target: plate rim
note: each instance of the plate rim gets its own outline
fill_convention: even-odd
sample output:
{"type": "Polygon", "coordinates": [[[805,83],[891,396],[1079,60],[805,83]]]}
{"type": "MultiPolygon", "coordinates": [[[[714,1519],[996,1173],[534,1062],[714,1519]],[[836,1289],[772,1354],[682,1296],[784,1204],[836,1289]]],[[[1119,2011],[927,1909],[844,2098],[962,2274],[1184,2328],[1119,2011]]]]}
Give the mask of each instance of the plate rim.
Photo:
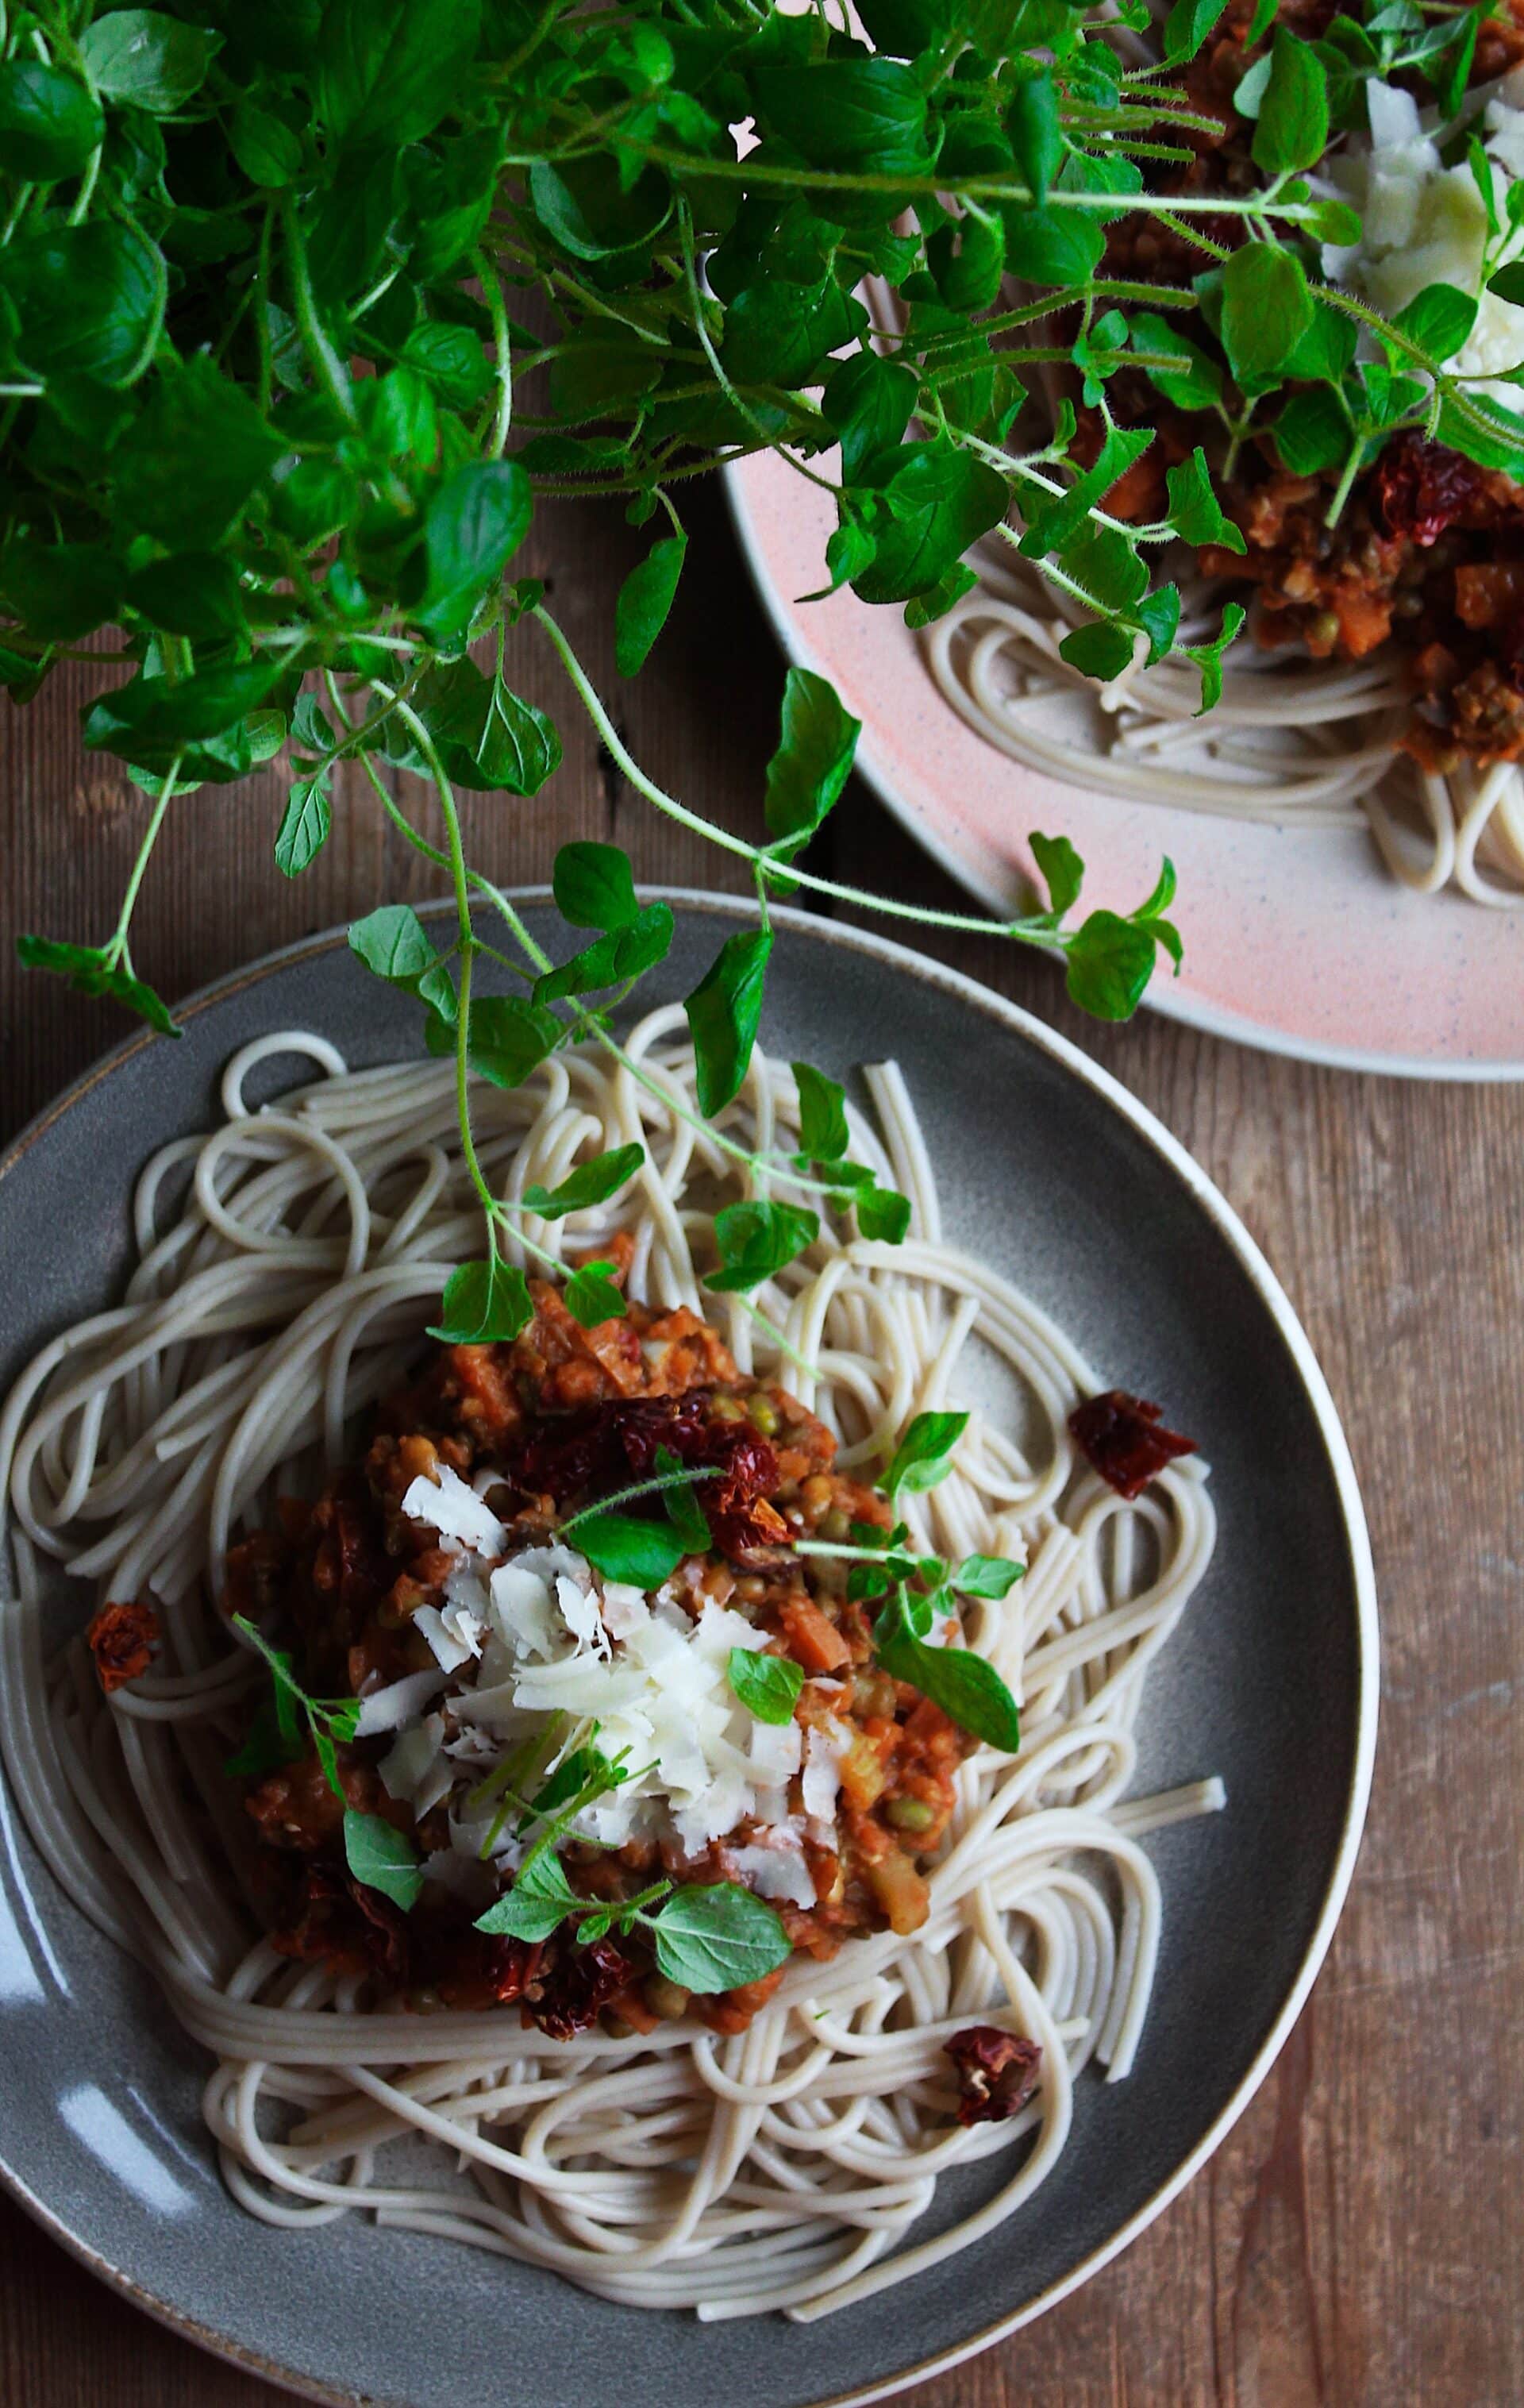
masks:
{"type": "MultiPolygon", "coordinates": [[[[1468,1084],[1524,1082],[1524,1057],[1497,1056],[1458,1061],[1383,1053],[1294,1038],[1177,989],[1174,982],[1154,979],[1143,997],[1145,1009],[1209,1035],[1280,1057],[1351,1072],[1468,1084]]],[[[798,605],[784,595],[767,560],[757,527],[747,470],[754,464],[750,457],[724,461],[719,472],[733,527],[754,588],[786,661],[823,676],[819,658],[799,626],[798,605]]],[[[902,794],[878,752],[871,724],[863,722],[853,764],[880,802],[920,847],[955,883],[997,918],[1007,913],[1011,897],[983,878],[902,794]]]]}
{"type": "MultiPolygon", "coordinates": [[[[1005,1025],[1097,1093],[1159,1154],[1237,1258],[1286,1348],[1310,1406],[1334,1484],[1347,1549],[1353,1591],[1356,1682],[1353,1756],[1340,1833],[1317,1920],[1294,1978],[1260,2047],[1227,2100],[1183,2160],[1115,2232],[1038,2296],[960,2343],[867,2386],[823,2396],[811,2408],[862,2408],[958,2367],[1036,2319],[1095,2276],[1159,2217],[1225,2139],[1262,2086],[1302,2012],[1327,1955],[1353,1875],[1371,1794],[1379,1706],[1380,1635],[1374,1558],[1354,1463],[1334,1398],[1293,1306],[1265,1255],[1226,1197],[1164,1124],[1115,1077],[1038,1017],[964,973],[884,936],[790,906],[773,906],[774,924],[884,960],[1005,1025]]],[[[8,2163],[0,2139],[0,2186],[48,2235],[118,2295],[208,2353],[326,2408],[351,2408],[358,2396],[296,2372],[212,2329],[135,2280],[77,2235],[8,2163]]],[[[131,1058],[160,1039],[145,1026],[126,1035],[29,1121],[0,1152],[0,1189],[43,1134],[131,1058]]],[[[347,928],[339,924],[282,947],[197,989],[174,1007],[178,1020],[193,1019],[296,962],[347,948],[347,928]]],[[[675,908],[748,920],[755,910],[750,897],[700,889],[662,889],[675,908]]],[[[553,901],[552,887],[545,882],[504,890],[517,905],[553,901]]],[[[439,897],[413,906],[423,919],[454,912],[452,901],[439,897]]]]}

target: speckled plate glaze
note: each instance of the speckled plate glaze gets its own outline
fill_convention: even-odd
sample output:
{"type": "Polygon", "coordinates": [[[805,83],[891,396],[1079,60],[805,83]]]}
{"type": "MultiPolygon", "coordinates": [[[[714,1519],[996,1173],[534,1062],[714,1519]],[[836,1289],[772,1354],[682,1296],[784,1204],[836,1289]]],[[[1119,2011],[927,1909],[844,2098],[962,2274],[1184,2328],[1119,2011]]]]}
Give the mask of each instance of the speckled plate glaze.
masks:
{"type": "Polygon", "coordinates": [[[834,522],[830,497],[767,453],[725,470],[738,537],[787,656],[829,677],[863,726],[857,764],[882,800],[950,876],[996,913],[1020,908],[1032,830],[1068,834],[1090,867],[1086,900],[1127,910],[1151,890],[1162,852],[1174,858],[1181,879],[1176,918],[1186,941],[1182,976],[1155,978],[1147,1001],[1168,1015],[1240,1042],[1333,1066],[1433,1079],[1524,1079],[1524,911],[1487,908],[1454,893],[1420,897],[1392,880],[1363,829],[1284,830],[1125,801],[1067,784],[1010,759],[966,726],[939,693],[898,609],[863,607],[846,590],[822,603],[795,600],[820,588],[825,544],[834,522]]]}
{"type": "MultiPolygon", "coordinates": [[[[1218,1558],[1183,1631],[1149,1679],[1139,1782],[1147,1788],[1220,1770],[1231,1810],[1150,1842],[1164,1884],[1165,1930],[1159,1985],[1133,2077],[1115,2087],[1083,2077],[1071,2143],[1037,2200],[976,2247],[884,2297],[816,2326],[700,2323],[602,2304],[540,2272],[357,2221],[301,2234],[250,2222],[223,2191],[197,2112],[205,2064],[141,1974],[93,1931],[51,1883],[0,1789],[0,2175],[48,2229],[123,2294],[207,2346],[314,2398],[391,2408],[450,2408],[509,2398],[545,2408],[791,2408],[866,2401],[956,2361],[1035,2315],[1084,2281],[1154,2217],[1222,2138],[1265,2075],[1313,1982],[1349,1879],[1368,1792],[1374,1735],[1377,1633],[1368,1540],[1347,1450],[1326,1386],[1281,1289],[1223,1199],[1160,1125],[1089,1061],[1037,1022],[954,973],[878,940],[782,910],[763,1033],[771,1049],[843,1073],[893,1052],[919,1105],[953,1236],[1009,1269],[1115,1382],[1161,1399],[1210,1456],[1222,1529],[1218,1558]]],[[[335,935],[287,952],[192,1001],[179,1044],[135,1037],[69,1093],[0,1160],[0,1313],[6,1382],[49,1333],[111,1298],[127,1266],[130,1182],[153,1148],[213,1122],[220,1068],[243,1041],[286,1025],[320,1029],[359,1068],[419,1050],[416,1012],[366,976],[335,935]]],[[[743,907],[697,896],[679,899],[674,953],[651,983],[674,997],[688,991],[743,907]]],[[[939,2195],[938,2214],[964,2211],[1000,2174],[997,2160],[939,2195]]],[[[527,916],[548,940],[554,921],[543,900],[527,916]]],[[[268,1064],[271,1094],[292,1071],[268,1064]]]]}

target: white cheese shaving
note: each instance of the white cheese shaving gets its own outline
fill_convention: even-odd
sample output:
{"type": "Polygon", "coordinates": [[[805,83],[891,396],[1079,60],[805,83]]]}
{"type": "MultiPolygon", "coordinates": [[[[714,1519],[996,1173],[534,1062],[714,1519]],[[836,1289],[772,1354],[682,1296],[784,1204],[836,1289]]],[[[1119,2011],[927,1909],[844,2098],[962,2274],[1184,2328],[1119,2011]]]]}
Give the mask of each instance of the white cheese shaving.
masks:
{"type": "Polygon", "coordinates": [[[430,1606],[417,1608],[412,1617],[413,1627],[424,1638],[445,1673],[451,1674],[472,1659],[480,1649],[451,1627],[442,1610],[430,1606]]]}
{"type": "Polygon", "coordinates": [[[814,1821],[824,1824],[833,1821],[840,1783],[840,1763],[851,1744],[850,1736],[845,1727],[833,1720],[827,1727],[811,1727],[807,1735],[802,1783],[802,1798],[805,1813],[814,1821]]]}
{"type": "Polygon", "coordinates": [[[471,1723],[498,1737],[498,1753],[530,1732],[534,1719],[516,1704],[516,1685],[512,1681],[484,1689],[478,1686],[469,1693],[471,1723]]]}
{"type": "Polygon", "coordinates": [[[503,1555],[508,1539],[504,1526],[471,1487],[449,1467],[440,1464],[436,1481],[421,1475],[413,1481],[403,1498],[402,1510],[406,1517],[437,1530],[442,1540],[453,1541],[490,1557],[503,1555]]]}
{"type": "Polygon", "coordinates": [[[803,1735],[799,1725],[791,1721],[783,1725],[771,1725],[754,1720],[750,1735],[749,1760],[756,1779],[761,1786],[781,1787],[800,1770],[803,1747],[803,1735]]]}
{"type": "Polygon", "coordinates": [[[485,1582],[476,1570],[461,1566],[451,1571],[445,1582],[446,1605],[439,1611],[439,1622],[448,1637],[470,1657],[479,1657],[489,1626],[489,1596],[485,1582]]]}
{"type": "Polygon", "coordinates": [[[455,1728],[445,1743],[445,1752],[459,1765],[473,1769],[484,1768],[498,1761],[502,1752],[501,1739],[495,1730],[476,1721],[455,1728]]]}
{"type": "Polygon", "coordinates": [[[356,1738],[368,1738],[401,1729],[413,1723],[444,1686],[446,1672],[430,1669],[408,1676],[368,1694],[361,1701],[361,1712],[356,1727],[356,1738]]]}
{"type": "Polygon", "coordinates": [[[448,1603],[473,1616],[485,1626],[490,1614],[490,1598],[486,1581],[474,1563],[463,1559],[454,1566],[446,1577],[444,1592],[448,1603]]]}
{"type": "Polygon", "coordinates": [[[519,1707],[539,1713],[564,1712],[601,1719],[640,1698],[645,1684],[637,1670],[606,1666],[591,1656],[573,1657],[562,1663],[527,1667],[518,1679],[514,1701],[519,1707]]]}
{"type": "Polygon", "coordinates": [[[605,1582],[602,1591],[601,1612],[604,1627],[614,1640],[624,1641],[651,1618],[644,1595],[631,1584],[605,1582]]]}
{"type": "Polygon", "coordinates": [[[703,1608],[696,1628],[695,1642],[701,1653],[713,1659],[722,1659],[728,1667],[729,1654],[734,1647],[752,1652],[763,1651],[769,1643],[767,1634],[759,1630],[740,1613],[710,1602],[703,1608]]]}
{"type": "Polygon", "coordinates": [[[451,1791],[455,1770],[443,1752],[445,1719],[442,1713],[433,1713],[402,1734],[378,1766],[382,1782],[392,1798],[406,1800],[416,1816],[421,1817],[451,1791]]]}
{"type": "Polygon", "coordinates": [[[500,1869],[516,1870],[526,1852],[526,1844],[516,1836],[513,1814],[500,1816],[501,1805],[489,1802],[478,1807],[464,1802],[460,1812],[452,1813],[449,1820],[449,1850],[477,1863],[490,1862],[500,1869]]]}
{"type": "Polygon", "coordinates": [[[561,1574],[556,1578],[556,1597],[562,1616],[579,1651],[595,1654],[606,1662],[611,1653],[609,1639],[601,1617],[597,1599],[568,1575],[561,1574]]]}
{"type": "MultiPolygon", "coordinates": [[[[1443,282],[1469,294],[1478,294],[1488,231],[1486,210],[1469,164],[1446,167],[1411,94],[1371,79],[1366,87],[1371,139],[1354,140],[1330,165],[1329,174],[1362,219],[1361,237],[1350,247],[1324,246],[1324,275],[1394,316],[1428,286],[1443,282]]],[[[1445,363],[1474,389],[1517,412],[1524,395],[1505,374],[1524,363],[1524,309],[1484,292],[1466,342],[1445,363]]],[[[1503,187],[1524,177],[1524,83],[1516,71],[1484,110],[1485,148],[1503,187]]],[[[1509,260],[1524,246],[1517,234],[1503,245],[1499,257],[1509,260]]]]}
{"type": "Polygon", "coordinates": [[[726,1851],[726,1862],[735,1876],[765,1899],[808,1907],[817,1903],[817,1891],[797,1840],[791,1847],[784,1848],[750,1843],[726,1851]]]}
{"type": "Polygon", "coordinates": [[[557,1650],[558,1625],[549,1588],[534,1572],[525,1570],[520,1560],[495,1569],[491,1577],[491,1611],[496,1632],[510,1660],[525,1652],[543,1660],[551,1660],[557,1650]]]}

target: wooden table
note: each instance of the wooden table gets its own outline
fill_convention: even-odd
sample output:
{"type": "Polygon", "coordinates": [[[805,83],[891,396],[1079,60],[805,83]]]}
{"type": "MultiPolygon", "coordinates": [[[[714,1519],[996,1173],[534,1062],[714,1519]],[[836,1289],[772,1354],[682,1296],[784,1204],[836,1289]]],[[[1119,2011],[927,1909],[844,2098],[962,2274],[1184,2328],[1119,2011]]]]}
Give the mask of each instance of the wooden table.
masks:
{"type": "MultiPolygon", "coordinates": [[[[1382,1736],[1371,1820],[1350,1901],[1314,1998],[1261,2095],[1205,2171],[1123,2258],[1032,2329],[906,2399],[929,2408],[1508,2408],[1524,2400],[1523,1868],[1518,1807],[1524,1778],[1524,1089],[1358,1078],[1232,1048],[1153,1017],[1107,1032],[1069,1011],[1047,964],[1018,960],[993,939],[956,941],[957,964],[1053,1021],[1137,1093],[1207,1167],[1264,1247],[1309,1330],[1344,1413],[1371,1517],[1385,1619],[1382,1736]]],[[[615,580],[645,541],[600,511],[544,512],[526,565],[556,577],[555,605],[651,774],[720,822],[756,833],[781,671],[716,494],[693,510],[695,544],[676,619],[639,682],[618,688],[608,636],[615,580]]],[[[105,756],[80,752],[75,707],[90,689],[82,668],[25,712],[0,716],[0,857],[6,865],[1,1139],[123,1031],[121,1017],[15,970],[8,939],[21,929],[95,939],[109,930],[148,806],[105,756]]],[[[208,790],[179,806],[150,874],[134,929],[139,968],[171,997],[378,901],[433,891],[358,784],[319,866],[292,886],[272,871],[277,782],[267,776],[236,792],[208,790]]],[[[206,2357],[119,2301],[0,2200],[0,2401],[11,2408],[250,2408],[282,2395],[206,2357]]],[[[557,711],[568,744],[566,767],[540,799],[472,798],[467,837],[476,858],[504,884],[545,880],[555,844],[572,835],[617,837],[649,881],[724,885],[738,864],[657,818],[626,789],[526,636],[515,681],[557,711]]],[[[862,791],[850,792],[821,844],[836,873],[890,893],[961,901],[862,791]]]]}

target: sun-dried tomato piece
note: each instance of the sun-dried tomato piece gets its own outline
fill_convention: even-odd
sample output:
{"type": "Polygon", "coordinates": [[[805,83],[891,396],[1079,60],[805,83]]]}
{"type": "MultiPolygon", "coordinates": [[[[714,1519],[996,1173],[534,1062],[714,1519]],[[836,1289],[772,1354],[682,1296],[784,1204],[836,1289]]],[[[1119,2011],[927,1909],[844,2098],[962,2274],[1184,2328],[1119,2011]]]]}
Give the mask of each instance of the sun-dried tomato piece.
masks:
{"type": "Polygon", "coordinates": [[[965,2126],[1009,2119],[1029,2100],[1037,2086],[1042,2052],[1039,2044],[992,2026],[976,2025],[952,2035],[943,2048],[957,2069],[960,2096],[958,2120],[965,2126]]]}
{"type": "Polygon", "coordinates": [[[108,1603],[98,1612],[87,1628],[86,1637],[102,1690],[108,1694],[141,1676],[149,1668],[159,1633],[158,1618],[151,1604],[141,1601],[108,1603]]]}
{"type": "Polygon", "coordinates": [[[485,1977],[495,2002],[506,2004],[517,2001],[538,1974],[545,1953],[544,1942],[530,1943],[509,1935],[480,1935],[485,1942],[485,1977]]]}
{"type": "Polygon", "coordinates": [[[776,1450],[748,1422],[716,1422],[706,1418],[706,1395],[692,1393],[672,1401],[653,1400],[624,1409],[620,1436],[632,1471],[643,1477],[655,1470],[659,1451],[665,1446],[688,1468],[713,1468],[721,1477],[697,1486],[696,1498],[708,1518],[716,1544],[724,1553],[736,1554],[786,1540],[788,1528],[766,1499],[778,1484],[780,1476],[776,1450]]]}
{"type": "Polygon", "coordinates": [[[529,1495],[548,1494],[561,1505],[589,1487],[622,1484],[632,1474],[641,1479],[654,1472],[657,1454],[665,1445],[684,1463],[698,1460],[705,1438],[703,1396],[694,1392],[680,1398],[621,1400],[541,1425],[541,1434],[506,1452],[506,1466],[512,1480],[529,1495]]]}
{"type": "Polygon", "coordinates": [[[611,1431],[630,1471],[640,1478],[655,1472],[659,1452],[665,1447],[686,1465],[708,1460],[708,1443],[712,1434],[706,1422],[707,1391],[691,1390],[679,1397],[641,1399],[614,1408],[608,1417],[611,1431]]]}
{"type": "Polygon", "coordinates": [[[550,2038],[565,2041],[591,2028],[612,2000],[637,1978],[638,1968],[611,1939],[602,1938],[583,1946],[563,1942],[553,1971],[541,1982],[529,1985],[524,2000],[525,2014],[550,2038]]]}
{"type": "Polygon", "coordinates": [[[1160,1406],[1114,1389],[1086,1400],[1070,1414],[1068,1426],[1075,1441],[1093,1469],[1122,1497],[1132,1500],[1174,1459],[1195,1453],[1196,1442],[1162,1426],[1160,1406]]]}
{"type": "Polygon", "coordinates": [[[710,1523],[716,1545],[727,1555],[740,1555],[786,1541],[789,1529],[767,1499],[780,1479],[776,1451],[749,1423],[710,1421],[707,1391],[691,1390],[677,1398],[620,1400],[567,1422],[557,1434],[534,1438],[509,1455],[507,1468],[513,1480],[529,1494],[548,1494],[561,1505],[577,1495],[654,1476],[663,1449],[686,1468],[711,1468],[722,1476],[698,1485],[695,1494],[710,1523]]]}
{"type": "Polygon", "coordinates": [[[747,1425],[719,1426],[704,1458],[721,1469],[721,1480],[699,1487],[699,1500],[709,1520],[716,1547],[732,1556],[786,1541],[790,1534],[786,1522],[767,1500],[779,1480],[777,1458],[772,1444],[747,1425]]]}
{"type": "Polygon", "coordinates": [[[510,1935],[485,1935],[472,1928],[442,1933],[433,1926],[419,1942],[424,1954],[418,1971],[446,2006],[475,2014],[520,2000],[526,1989],[538,1979],[546,1953],[544,1942],[528,1943],[510,1935]]]}
{"type": "Polygon", "coordinates": [[[1378,523],[1391,536],[1405,537],[1419,547],[1430,547],[1484,496],[1486,473],[1458,452],[1409,431],[1398,437],[1384,449],[1374,472],[1371,495],[1378,523]]]}
{"type": "Polygon", "coordinates": [[[334,1972],[359,1975],[378,1971],[398,1984],[406,1979],[410,1966],[410,1937],[403,1917],[381,1894],[325,1867],[312,1864],[305,1868],[305,1882],[292,1924],[272,1933],[271,1945],[280,1954],[306,1961],[324,1962],[334,1972]]]}

